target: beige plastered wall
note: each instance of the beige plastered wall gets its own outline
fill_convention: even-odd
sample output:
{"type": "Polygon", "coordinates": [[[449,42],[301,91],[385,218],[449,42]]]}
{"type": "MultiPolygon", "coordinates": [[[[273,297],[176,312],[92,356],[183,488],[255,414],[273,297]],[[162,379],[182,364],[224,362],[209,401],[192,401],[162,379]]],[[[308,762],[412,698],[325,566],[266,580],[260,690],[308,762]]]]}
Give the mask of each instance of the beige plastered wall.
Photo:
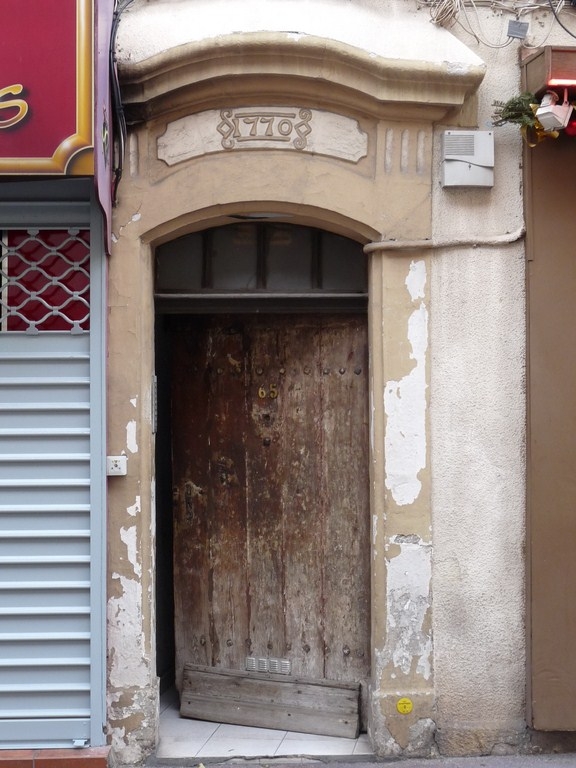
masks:
{"type": "MultiPolygon", "coordinates": [[[[136,124],[130,128],[126,163],[113,223],[114,247],[109,263],[108,374],[108,453],[128,455],[128,476],[109,478],[108,735],[122,764],[137,763],[157,744],[158,692],[154,658],[154,436],[152,432],[152,383],[154,372],[153,254],[155,246],[184,233],[233,221],[231,215],[274,211],[297,223],[329,229],[363,242],[369,261],[372,571],[372,678],[369,719],[371,741],[378,755],[474,754],[522,747],[524,692],[522,445],[523,441],[523,253],[519,182],[520,148],[514,134],[505,134],[505,151],[497,146],[499,193],[492,190],[449,192],[440,188],[439,140],[443,127],[476,126],[487,116],[490,96],[476,91],[487,69],[475,54],[448,73],[436,62],[416,59],[387,71],[381,51],[361,50],[356,58],[349,39],[299,48],[297,67],[282,35],[251,30],[253,48],[236,32],[233,39],[197,42],[177,66],[179,42],[165,55],[149,49],[145,31],[162,4],[136,3],[120,41],[120,69],[136,124]],[[322,152],[236,147],[193,152],[178,120],[231,107],[267,107],[281,105],[346,117],[366,139],[366,151],[357,158],[346,157],[346,142],[332,137],[322,152]]],[[[418,50],[418,33],[427,47],[435,27],[423,28],[413,5],[389,3],[395,24],[405,23],[409,44],[418,50]]],[[[357,7],[386,19],[382,4],[365,2],[357,7]]],[[[332,2],[318,2],[318,14],[328,19],[332,2]]]]}
{"type": "MultiPolygon", "coordinates": [[[[526,715],[531,671],[526,652],[531,630],[526,591],[530,577],[526,556],[526,320],[523,164],[526,155],[539,149],[526,147],[516,126],[507,125],[496,128],[494,190],[443,191],[437,183],[432,188],[434,259],[431,274],[431,392],[432,496],[434,552],[434,662],[437,691],[437,744],[441,751],[453,754],[507,753],[540,748],[542,734],[532,732],[526,715]]],[[[502,48],[489,48],[458,27],[452,32],[484,58],[488,70],[478,94],[478,125],[486,128],[494,111],[493,101],[505,101],[522,91],[519,61],[542,45],[573,46],[573,38],[558,25],[550,11],[543,7],[523,17],[530,27],[524,46],[517,42],[502,48]]],[[[504,43],[508,18],[484,9],[480,16],[485,41],[504,43]]],[[[439,144],[436,140],[434,165],[439,164],[439,144]]]]}
{"type": "MultiPolygon", "coordinates": [[[[522,139],[515,126],[495,127],[495,176],[493,189],[443,189],[437,181],[432,188],[434,259],[430,277],[431,307],[431,403],[433,566],[434,615],[433,620],[437,740],[439,751],[448,754],[506,754],[530,749],[526,717],[526,651],[525,474],[526,332],[524,215],[522,193],[522,139]]],[[[478,94],[478,127],[489,129],[495,100],[505,100],[520,92],[519,43],[496,49],[481,45],[459,27],[452,32],[484,58],[488,70],[478,94]]],[[[504,42],[508,17],[484,11],[480,16],[486,41],[504,42]]],[[[538,45],[550,31],[550,19],[530,15],[531,45],[538,45]]],[[[440,142],[436,140],[433,166],[441,167],[440,142]]],[[[438,135],[445,127],[441,124],[435,128],[438,135]]]]}

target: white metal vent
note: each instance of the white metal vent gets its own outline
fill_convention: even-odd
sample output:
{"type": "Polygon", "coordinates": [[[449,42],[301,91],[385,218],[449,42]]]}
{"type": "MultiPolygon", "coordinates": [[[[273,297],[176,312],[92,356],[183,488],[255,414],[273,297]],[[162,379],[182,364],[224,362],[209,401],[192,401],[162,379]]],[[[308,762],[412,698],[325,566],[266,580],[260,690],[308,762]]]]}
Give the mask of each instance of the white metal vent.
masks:
{"type": "Polygon", "coordinates": [[[494,183],[494,135],[492,131],[445,131],[443,138],[443,150],[442,183],[443,187],[492,187],[494,183]]]}
{"type": "Polygon", "coordinates": [[[291,671],[291,662],[287,659],[281,659],[271,658],[269,664],[270,668],[270,672],[276,674],[281,674],[290,675],[291,671]]]}
{"type": "Polygon", "coordinates": [[[267,673],[290,675],[291,673],[291,663],[289,659],[281,658],[255,657],[246,657],[245,662],[245,667],[247,671],[267,673]]]}

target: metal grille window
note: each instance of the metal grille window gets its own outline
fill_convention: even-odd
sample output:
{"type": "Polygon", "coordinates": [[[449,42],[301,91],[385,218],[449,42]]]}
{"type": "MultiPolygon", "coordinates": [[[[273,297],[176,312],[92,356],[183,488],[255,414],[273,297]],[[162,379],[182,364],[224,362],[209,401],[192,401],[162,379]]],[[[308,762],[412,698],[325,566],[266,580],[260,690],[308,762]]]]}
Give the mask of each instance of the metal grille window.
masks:
{"type": "Polygon", "coordinates": [[[90,246],[89,231],[76,229],[60,229],[48,230],[29,229],[25,230],[8,230],[1,233],[0,274],[2,289],[0,296],[0,328],[5,331],[24,331],[32,334],[41,331],[59,331],[80,332],[89,330],[90,306],[90,246]]]}

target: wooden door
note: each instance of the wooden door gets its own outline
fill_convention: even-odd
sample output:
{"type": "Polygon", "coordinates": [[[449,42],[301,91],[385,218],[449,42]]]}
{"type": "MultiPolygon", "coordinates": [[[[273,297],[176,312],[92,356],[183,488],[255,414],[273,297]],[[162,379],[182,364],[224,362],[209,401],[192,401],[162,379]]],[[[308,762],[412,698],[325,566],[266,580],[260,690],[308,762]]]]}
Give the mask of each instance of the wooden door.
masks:
{"type": "Polygon", "coordinates": [[[173,317],[171,321],[176,665],[178,685],[185,662],[244,671],[247,657],[290,660],[292,675],[341,681],[363,681],[369,674],[370,585],[368,477],[367,334],[365,315],[345,315],[173,317]]]}
{"type": "Polygon", "coordinates": [[[576,225],[571,196],[576,168],[576,143],[567,137],[561,137],[556,141],[547,141],[528,155],[529,171],[527,182],[530,203],[527,217],[530,251],[528,271],[529,323],[529,454],[528,519],[530,664],[529,693],[530,721],[535,729],[547,731],[576,731],[576,656],[573,649],[576,632],[576,473],[574,469],[576,422],[576,258],[574,252],[576,225]]]}

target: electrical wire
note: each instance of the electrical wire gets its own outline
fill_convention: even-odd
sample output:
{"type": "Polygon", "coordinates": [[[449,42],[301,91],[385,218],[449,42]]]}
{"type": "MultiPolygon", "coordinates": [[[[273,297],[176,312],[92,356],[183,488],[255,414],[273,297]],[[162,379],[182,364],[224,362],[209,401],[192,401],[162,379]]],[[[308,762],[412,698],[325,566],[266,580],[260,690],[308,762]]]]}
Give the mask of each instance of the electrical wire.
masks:
{"type": "Polygon", "coordinates": [[[556,21],[559,25],[567,34],[576,39],[576,34],[566,27],[560,19],[558,14],[561,9],[560,6],[563,6],[563,2],[559,3],[556,10],[553,5],[552,0],[547,1],[556,21]]]}
{"type": "Polygon", "coordinates": [[[471,5],[475,13],[476,20],[480,33],[475,33],[472,28],[472,23],[468,15],[468,12],[464,3],[462,3],[462,11],[469,26],[468,32],[474,36],[477,41],[491,48],[503,48],[508,46],[512,43],[514,38],[507,36],[507,40],[502,43],[491,43],[486,37],[483,31],[477,4],[474,0],[470,0],[471,5]]]}
{"type": "Polygon", "coordinates": [[[114,155],[113,170],[112,199],[114,206],[117,201],[118,188],[122,177],[127,140],[127,127],[118,75],[116,53],[116,39],[121,15],[134,0],[116,0],[113,15],[110,44],[109,59],[114,126],[114,155]]]}
{"type": "MultiPolygon", "coordinates": [[[[483,30],[478,11],[478,7],[486,4],[475,0],[431,0],[427,2],[419,2],[420,6],[425,5],[429,8],[432,22],[440,26],[449,27],[458,25],[478,42],[492,48],[503,48],[513,43],[513,38],[509,37],[503,42],[493,42],[488,39],[483,30]],[[467,10],[467,5],[474,10],[476,22],[476,30],[467,10]]],[[[489,3],[491,8],[502,3],[489,3]]]]}
{"type": "Polygon", "coordinates": [[[545,32],[544,37],[537,42],[533,42],[529,44],[524,40],[521,46],[526,50],[537,50],[545,45],[552,32],[554,28],[554,17],[552,16],[549,23],[548,30],[545,32]]]}
{"type": "Polygon", "coordinates": [[[548,38],[553,28],[554,20],[571,37],[576,38],[576,31],[572,32],[561,20],[559,14],[564,11],[575,11],[576,0],[570,0],[570,7],[565,7],[565,0],[558,0],[555,7],[553,0],[417,0],[418,7],[429,9],[432,23],[446,27],[459,26],[479,43],[491,48],[504,48],[519,38],[509,37],[503,42],[492,42],[485,35],[480,18],[479,8],[486,8],[496,12],[507,13],[514,16],[518,19],[532,13],[539,11],[552,12],[553,18],[550,28],[546,33],[543,41],[538,46],[521,41],[523,47],[529,49],[540,47],[548,38]],[[475,17],[473,22],[468,12],[468,8],[472,9],[475,17]]]}

